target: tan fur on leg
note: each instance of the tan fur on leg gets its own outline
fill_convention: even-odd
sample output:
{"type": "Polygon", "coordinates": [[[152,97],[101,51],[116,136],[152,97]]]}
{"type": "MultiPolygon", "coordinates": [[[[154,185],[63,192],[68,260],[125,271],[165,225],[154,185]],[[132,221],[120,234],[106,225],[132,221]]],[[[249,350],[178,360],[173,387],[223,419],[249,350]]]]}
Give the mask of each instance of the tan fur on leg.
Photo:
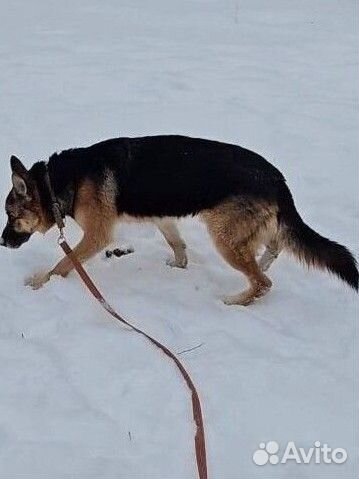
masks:
{"type": "Polygon", "coordinates": [[[188,261],[186,253],[186,245],[184,241],[181,237],[178,229],[175,223],[175,221],[169,218],[155,219],[154,222],[157,226],[163,235],[169,245],[172,249],[174,253],[175,259],[167,261],[167,264],[173,267],[186,268],[188,261]]]}
{"type": "Polygon", "coordinates": [[[262,273],[255,259],[254,253],[251,250],[249,245],[237,245],[235,249],[232,248],[220,241],[216,241],[216,245],[218,250],[226,261],[234,268],[245,274],[251,286],[245,291],[236,295],[230,296],[226,296],[224,299],[225,304],[231,305],[236,304],[245,306],[251,304],[254,300],[263,296],[268,292],[272,284],[269,278],[262,273]]]}
{"type": "MultiPolygon", "coordinates": [[[[75,220],[82,228],[84,232],[83,238],[74,249],[74,253],[80,262],[86,261],[107,246],[112,240],[112,234],[114,225],[117,219],[114,200],[115,190],[111,187],[112,183],[111,177],[109,176],[100,190],[96,190],[95,185],[90,181],[85,182],[81,187],[78,193],[75,208],[75,220]]],[[[58,274],[65,277],[73,268],[73,266],[69,259],[66,257],[59,262],[51,272],[51,274],[58,274]]]]}
{"type": "MultiPolygon", "coordinates": [[[[85,182],[78,191],[75,207],[75,220],[82,228],[84,232],[84,236],[73,251],[79,261],[84,262],[106,247],[112,240],[112,233],[114,225],[117,219],[115,204],[111,195],[115,194],[109,187],[106,180],[102,188],[96,189],[95,185],[90,181],[85,182]]],[[[40,287],[53,275],[57,275],[66,276],[73,268],[73,264],[66,256],[48,273],[42,275],[43,281],[40,286],[35,276],[32,287],[40,287]]]]}
{"type": "Polygon", "coordinates": [[[224,259],[234,268],[245,274],[250,284],[249,289],[237,295],[227,297],[223,300],[227,304],[234,304],[247,305],[268,292],[272,284],[270,280],[260,269],[255,259],[255,253],[271,230],[276,214],[275,207],[267,204],[240,198],[236,198],[201,214],[209,232],[217,249],[224,259]]]}
{"type": "Polygon", "coordinates": [[[262,271],[267,271],[274,261],[278,256],[281,250],[281,249],[277,240],[272,240],[272,241],[268,243],[264,252],[259,261],[259,266],[262,271]]]}
{"type": "MultiPolygon", "coordinates": [[[[102,233],[100,238],[96,238],[93,234],[85,232],[83,238],[73,250],[74,254],[81,263],[89,259],[106,247],[111,240],[111,237],[107,237],[102,233]]],[[[60,275],[64,277],[73,269],[73,265],[69,258],[65,257],[51,270],[50,275],[60,275]]]]}

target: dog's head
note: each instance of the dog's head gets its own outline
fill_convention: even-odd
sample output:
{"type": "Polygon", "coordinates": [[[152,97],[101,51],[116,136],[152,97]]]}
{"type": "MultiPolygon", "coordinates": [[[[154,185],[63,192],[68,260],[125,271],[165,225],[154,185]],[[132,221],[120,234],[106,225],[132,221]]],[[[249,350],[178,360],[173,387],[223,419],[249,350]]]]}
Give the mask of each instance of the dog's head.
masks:
{"type": "Polygon", "coordinates": [[[45,220],[45,216],[41,206],[39,194],[34,178],[17,157],[12,156],[10,160],[12,175],[12,182],[13,186],[6,199],[5,207],[8,218],[8,220],[0,239],[0,244],[7,247],[13,248],[17,248],[27,241],[35,231],[46,232],[50,227],[45,220]]]}

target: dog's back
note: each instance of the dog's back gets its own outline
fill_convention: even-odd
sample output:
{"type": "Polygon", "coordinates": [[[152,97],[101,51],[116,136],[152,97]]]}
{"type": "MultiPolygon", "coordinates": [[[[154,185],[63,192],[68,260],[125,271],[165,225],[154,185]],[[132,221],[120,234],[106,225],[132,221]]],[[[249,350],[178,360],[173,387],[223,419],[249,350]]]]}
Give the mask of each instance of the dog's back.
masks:
{"type": "Polygon", "coordinates": [[[155,136],[135,138],[121,138],[108,140],[85,148],[80,148],[64,151],[51,157],[50,162],[56,171],[56,186],[60,194],[73,180],[77,184],[85,179],[89,179],[97,184],[101,183],[108,172],[113,173],[118,188],[117,201],[118,212],[139,217],[154,216],[183,216],[196,214],[205,209],[211,208],[228,198],[239,195],[268,200],[275,198],[277,181],[283,181],[283,177],[277,169],[258,154],[238,146],[209,140],[173,135],[171,136],[155,136]]]}
{"type": "Polygon", "coordinates": [[[231,145],[214,141],[177,136],[155,136],[128,140],[127,169],[118,171],[118,183],[123,185],[119,195],[119,208],[123,208],[129,214],[143,216],[157,215],[162,216],[183,216],[197,213],[204,209],[212,208],[231,196],[242,194],[260,198],[268,198],[275,195],[275,183],[282,177],[278,170],[257,154],[235,145],[231,145]]]}

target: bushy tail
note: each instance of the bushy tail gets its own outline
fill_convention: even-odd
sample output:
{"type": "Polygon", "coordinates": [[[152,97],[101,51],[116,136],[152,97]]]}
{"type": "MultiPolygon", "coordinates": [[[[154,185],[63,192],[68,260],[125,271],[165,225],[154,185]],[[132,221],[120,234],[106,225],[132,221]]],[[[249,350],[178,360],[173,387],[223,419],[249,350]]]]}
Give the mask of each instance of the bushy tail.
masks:
{"type": "Polygon", "coordinates": [[[278,196],[279,216],[279,232],[281,241],[285,249],[289,250],[301,261],[310,267],[325,269],[334,274],[347,283],[358,292],[359,276],[356,259],[346,247],[341,245],[322,236],[305,224],[296,209],[290,190],[284,181],[279,184],[278,196]]]}

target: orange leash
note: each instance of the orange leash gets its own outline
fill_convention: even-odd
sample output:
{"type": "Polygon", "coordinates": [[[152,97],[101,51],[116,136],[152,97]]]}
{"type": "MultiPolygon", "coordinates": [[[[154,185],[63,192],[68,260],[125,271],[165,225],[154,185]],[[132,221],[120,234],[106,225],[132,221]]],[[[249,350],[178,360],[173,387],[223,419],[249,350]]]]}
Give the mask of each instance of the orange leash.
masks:
{"type": "Polygon", "coordinates": [[[103,308],[117,320],[129,327],[134,331],[142,335],[158,348],[175,363],[186,383],[191,393],[193,417],[196,425],[195,444],[195,452],[199,479],[208,479],[207,470],[207,464],[204,427],[200,400],[195,386],[191,378],[186,370],[175,354],[171,352],[168,348],[152,337],[140,329],[134,326],[122,317],[110,306],[82,266],[76,257],[71,248],[63,237],[61,224],[56,218],[61,234],[59,240],[59,244],[67,256],[71,261],[74,267],[88,289],[99,302],[103,308]]]}

